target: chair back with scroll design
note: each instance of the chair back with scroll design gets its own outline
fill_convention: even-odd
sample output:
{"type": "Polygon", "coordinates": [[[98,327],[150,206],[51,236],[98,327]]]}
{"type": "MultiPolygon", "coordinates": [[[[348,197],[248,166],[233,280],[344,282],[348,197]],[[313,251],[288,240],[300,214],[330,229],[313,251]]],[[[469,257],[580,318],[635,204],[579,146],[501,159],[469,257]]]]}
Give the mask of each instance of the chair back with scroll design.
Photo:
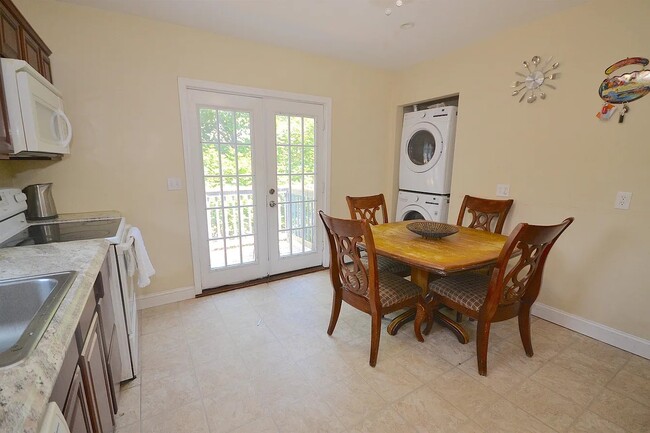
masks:
{"type": "Polygon", "coordinates": [[[359,197],[346,196],[346,200],[349,208],[350,214],[352,219],[365,219],[371,224],[375,225],[389,222],[388,218],[386,202],[383,194],[378,194],[378,195],[359,197]],[[378,221],[378,214],[382,215],[382,221],[378,221]]]}
{"type": "MultiPolygon", "coordinates": [[[[574,220],[571,216],[559,224],[550,226],[540,226],[521,223],[513,230],[501,251],[498,261],[490,275],[478,272],[464,272],[431,282],[429,286],[431,300],[430,308],[437,309],[439,305],[444,305],[477,320],[477,357],[479,374],[487,375],[487,355],[490,327],[492,323],[506,320],[518,317],[520,336],[526,353],[529,357],[533,356],[530,328],[530,311],[539,294],[546,260],[551,249],[559,237],[574,220]]],[[[426,331],[431,328],[431,319],[426,331]]]]}
{"type": "Polygon", "coordinates": [[[377,271],[373,237],[367,220],[348,220],[329,217],[320,210],[319,214],[326,228],[330,249],[330,274],[333,287],[341,289],[358,302],[367,302],[369,309],[371,300],[379,301],[374,289],[377,271]],[[373,254],[368,253],[367,268],[363,263],[361,254],[360,243],[364,243],[366,251],[370,250],[373,254]]]}
{"type": "Polygon", "coordinates": [[[501,234],[508,213],[513,203],[513,199],[505,200],[496,200],[474,197],[466,195],[463,200],[456,225],[462,226],[467,213],[471,216],[471,221],[465,226],[471,228],[488,231],[494,233],[501,234]]]}
{"type": "MultiPolygon", "coordinates": [[[[356,197],[346,196],[351,219],[356,220],[367,220],[371,225],[376,225],[389,222],[386,203],[383,193],[371,196],[356,197]],[[381,213],[381,221],[378,219],[381,213]]],[[[403,277],[407,276],[411,274],[411,267],[396,260],[381,256],[377,258],[378,272],[390,272],[396,275],[403,277]]]]}
{"type": "MultiPolygon", "coordinates": [[[[333,291],[333,301],[328,333],[332,335],[339,317],[342,301],[370,315],[371,319],[371,343],[369,364],[374,367],[377,360],[381,328],[381,319],[383,315],[409,307],[419,306],[424,310],[425,304],[421,288],[407,280],[387,272],[379,273],[375,246],[370,224],[368,220],[349,220],[333,218],[320,211],[318,212],[325,226],[330,248],[330,274],[333,291]],[[362,258],[360,251],[360,243],[364,244],[367,257],[362,258]]],[[[424,341],[418,329],[416,335],[420,341],[424,341]]]]}

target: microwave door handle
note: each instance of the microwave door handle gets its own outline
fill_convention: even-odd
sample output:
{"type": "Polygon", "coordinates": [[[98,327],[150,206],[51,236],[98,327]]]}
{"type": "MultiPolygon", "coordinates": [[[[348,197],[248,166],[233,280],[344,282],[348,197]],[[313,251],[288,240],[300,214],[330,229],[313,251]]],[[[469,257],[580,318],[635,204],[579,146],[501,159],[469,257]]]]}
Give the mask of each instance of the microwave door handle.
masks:
{"type": "Polygon", "coordinates": [[[67,146],[70,144],[72,136],[72,129],[71,124],[68,118],[63,111],[59,110],[55,110],[52,116],[52,130],[59,140],[59,144],[63,146],[67,146]],[[66,126],[66,131],[67,133],[64,139],[60,136],[60,132],[58,128],[56,128],[56,123],[59,118],[65,122],[66,126]]]}

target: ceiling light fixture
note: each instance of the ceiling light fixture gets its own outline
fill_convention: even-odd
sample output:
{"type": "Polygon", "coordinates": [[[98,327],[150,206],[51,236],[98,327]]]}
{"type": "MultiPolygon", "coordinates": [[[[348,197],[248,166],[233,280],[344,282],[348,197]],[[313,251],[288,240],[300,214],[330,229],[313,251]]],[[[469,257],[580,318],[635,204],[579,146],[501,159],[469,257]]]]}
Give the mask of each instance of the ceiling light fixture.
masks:
{"type": "MultiPolygon", "coordinates": [[[[404,5],[404,0],[396,0],[395,2],[395,6],[398,7],[400,7],[404,5]]],[[[385,15],[388,16],[392,14],[392,9],[388,7],[388,8],[385,9],[385,15]]]]}

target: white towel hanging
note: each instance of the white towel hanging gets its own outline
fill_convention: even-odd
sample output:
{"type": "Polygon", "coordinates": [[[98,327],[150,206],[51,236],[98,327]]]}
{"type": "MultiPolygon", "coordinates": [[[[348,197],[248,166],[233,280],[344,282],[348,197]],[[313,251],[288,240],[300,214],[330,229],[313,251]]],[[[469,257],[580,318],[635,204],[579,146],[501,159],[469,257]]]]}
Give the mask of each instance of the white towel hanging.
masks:
{"type": "Polygon", "coordinates": [[[140,288],[145,287],[150,284],[150,277],[154,275],[155,271],[147,253],[140,230],[136,227],[131,227],[127,234],[128,237],[133,239],[135,262],[138,272],[138,285],[140,288]]]}

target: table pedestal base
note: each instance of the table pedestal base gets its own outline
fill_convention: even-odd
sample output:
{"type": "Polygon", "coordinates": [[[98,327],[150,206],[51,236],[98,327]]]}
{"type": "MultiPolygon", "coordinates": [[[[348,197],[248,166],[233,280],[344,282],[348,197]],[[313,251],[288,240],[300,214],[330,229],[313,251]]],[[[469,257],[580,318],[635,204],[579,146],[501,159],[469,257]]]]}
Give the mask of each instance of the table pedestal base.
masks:
{"type": "MultiPolygon", "coordinates": [[[[463,327],[458,323],[438,311],[434,311],[434,320],[443,326],[449,329],[454,333],[461,344],[467,344],[469,341],[469,336],[463,327]]],[[[405,324],[414,320],[416,312],[415,309],[410,309],[401,314],[391,321],[387,328],[388,335],[396,335],[397,331],[405,324]]]]}

